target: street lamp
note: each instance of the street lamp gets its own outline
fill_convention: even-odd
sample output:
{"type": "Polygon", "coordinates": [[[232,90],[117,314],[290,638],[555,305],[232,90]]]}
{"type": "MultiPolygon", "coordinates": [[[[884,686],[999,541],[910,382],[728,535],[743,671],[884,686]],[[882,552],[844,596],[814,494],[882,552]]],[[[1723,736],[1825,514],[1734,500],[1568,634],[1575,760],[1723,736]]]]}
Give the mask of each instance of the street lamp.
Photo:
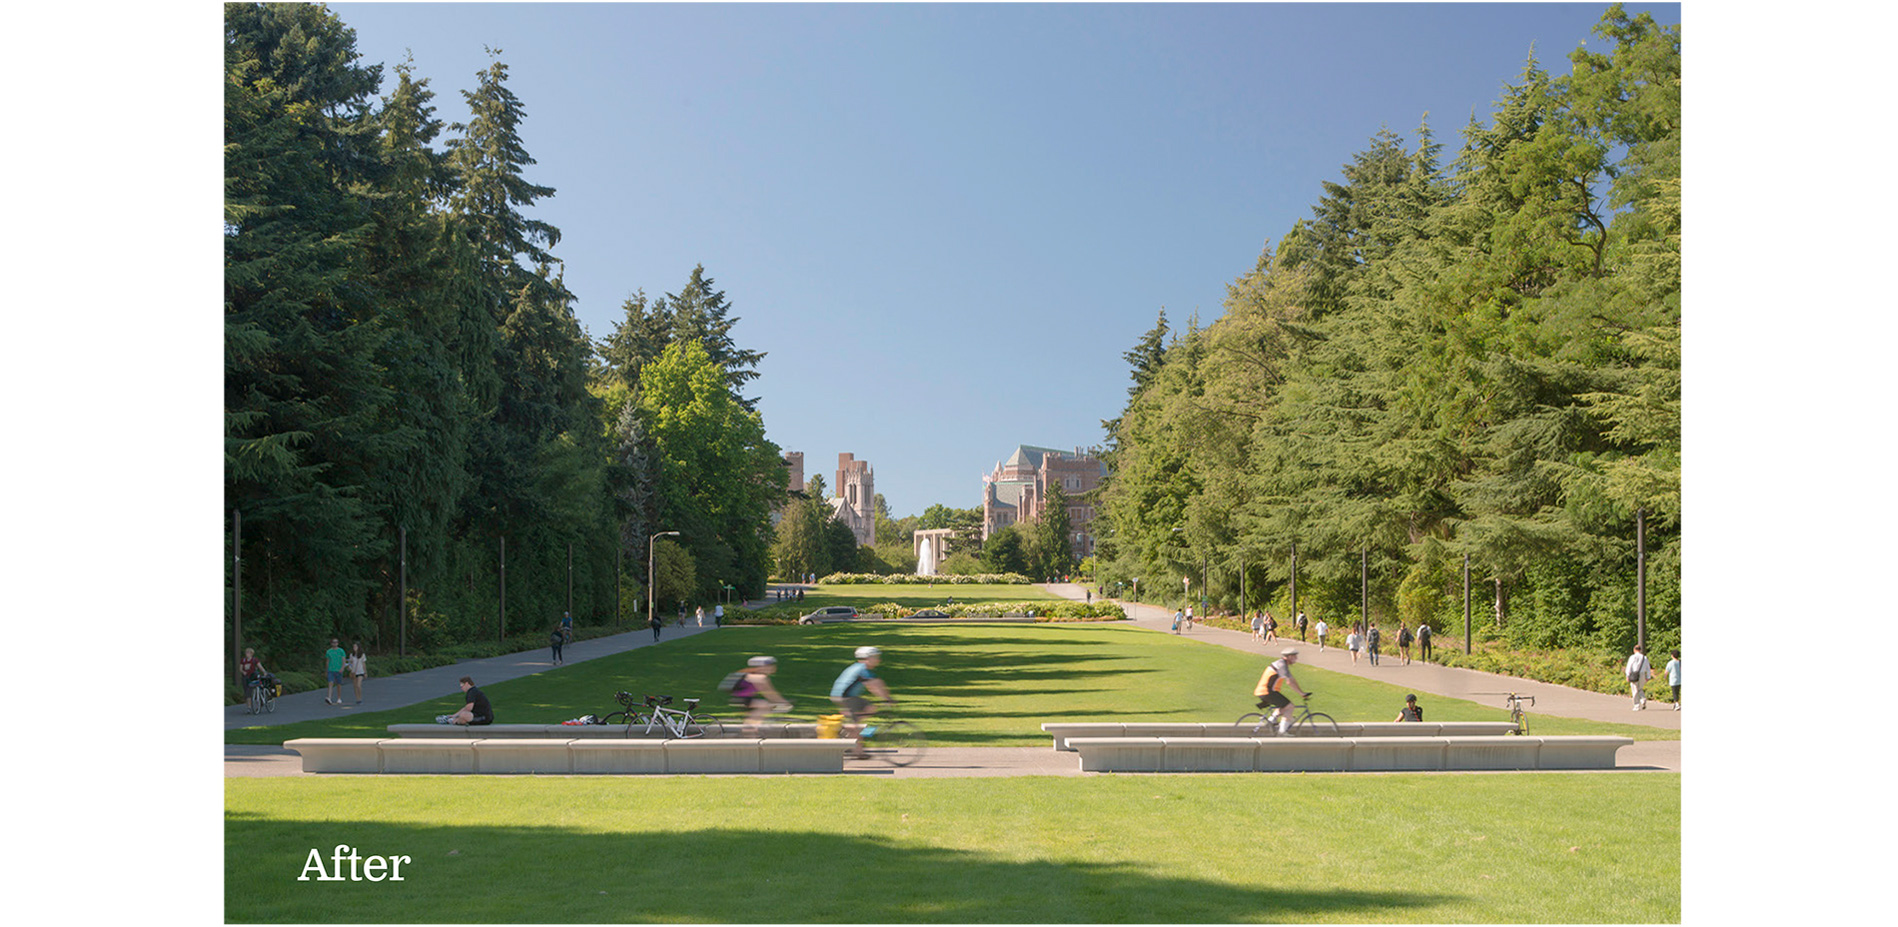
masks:
{"type": "Polygon", "coordinates": [[[657,538],[665,536],[677,536],[681,533],[677,531],[667,531],[650,535],[648,548],[649,552],[648,583],[649,602],[648,615],[649,622],[656,622],[655,604],[656,600],[656,578],[654,574],[654,545],[657,538]]]}

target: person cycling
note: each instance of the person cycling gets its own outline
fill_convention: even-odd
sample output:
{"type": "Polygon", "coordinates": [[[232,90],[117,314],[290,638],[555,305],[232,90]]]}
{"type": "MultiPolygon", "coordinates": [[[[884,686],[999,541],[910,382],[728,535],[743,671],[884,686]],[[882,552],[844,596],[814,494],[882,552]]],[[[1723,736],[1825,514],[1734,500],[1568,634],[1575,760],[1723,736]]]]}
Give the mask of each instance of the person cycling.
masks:
{"type": "Polygon", "coordinates": [[[746,708],[748,713],[742,729],[748,735],[755,733],[768,713],[774,710],[783,711],[791,709],[791,704],[779,694],[769,678],[777,670],[777,661],[771,656],[756,656],[749,659],[747,667],[731,691],[731,702],[734,706],[746,708]]]}
{"type": "Polygon", "coordinates": [[[853,739],[862,725],[862,718],[875,713],[876,708],[866,696],[866,692],[887,703],[894,703],[895,699],[890,694],[886,683],[875,675],[874,670],[881,662],[881,649],[871,646],[856,648],[854,655],[856,661],[844,670],[834,683],[830,693],[831,701],[838,706],[845,716],[845,724],[840,736],[853,739]]]}
{"type": "Polygon", "coordinates": [[[1272,708],[1266,722],[1276,722],[1279,735],[1288,734],[1293,714],[1285,709],[1292,703],[1280,690],[1282,686],[1288,685],[1303,698],[1310,699],[1310,693],[1302,689],[1292,674],[1291,667],[1298,662],[1298,651],[1294,648],[1288,648],[1282,651],[1280,659],[1272,663],[1261,677],[1254,694],[1260,698],[1256,706],[1261,710],[1272,708]]]}

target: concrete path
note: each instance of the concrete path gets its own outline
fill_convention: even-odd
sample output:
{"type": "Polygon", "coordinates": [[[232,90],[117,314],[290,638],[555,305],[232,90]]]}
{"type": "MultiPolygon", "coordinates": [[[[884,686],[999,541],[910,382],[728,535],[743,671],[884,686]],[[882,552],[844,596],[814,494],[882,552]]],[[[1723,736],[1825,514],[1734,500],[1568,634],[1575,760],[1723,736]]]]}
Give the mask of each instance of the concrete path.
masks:
{"type": "MultiPolygon", "coordinates": [[[[1362,655],[1355,666],[1341,645],[1319,651],[1316,642],[1256,642],[1249,633],[1197,626],[1181,636],[1260,655],[1262,659],[1289,647],[1298,647],[1302,664],[1381,680],[1426,694],[1460,698],[1501,707],[1503,695],[1511,691],[1537,697],[1530,715],[1543,714],[1680,729],[1682,713],[1654,701],[1646,711],[1632,711],[1630,699],[1504,676],[1414,661],[1404,667],[1392,656],[1373,668],[1362,655]]],[[[550,650],[540,649],[366,681],[364,704],[337,706],[325,705],[323,692],[300,693],[279,699],[275,713],[252,717],[240,706],[227,707],[226,728],[282,724],[360,710],[378,710],[414,704],[457,691],[456,680],[468,674],[480,685],[552,669],[550,650]]],[[[1079,771],[1078,755],[1045,748],[936,747],[916,766],[896,768],[877,762],[848,762],[844,775],[911,778],[1034,775],[1063,776],[1096,775],[1079,771]]],[[[224,745],[226,777],[302,776],[300,756],[279,746],[224,745]]],[[[1638,742],[1619,751],[1617,771],[1681,771],[1681,740],[1638,742]]],[[[567,645],[562,656],[571,663],[654,644],[648,630],[567,645]]],[[[1170,633],[1171,609],[1122,601],[1133,625],[1160,633],[1170,633]]],[[[714,629],[689,625],[664,627],[659,643],[714,629]]],[[[1041,587],[1066,598],[1086,599],[1084,586],[1048,583],[1041,587]]],[[[1447,772],[1434,775],[1493,774],[1478,772],[1447,772]]],[[[748,607],[770,603],[766,599],[744,604],[748,607]]]]}
{"type": "MultiPolygon", "coordinates": [[[[1413,645],[1413,663],[1401,666],[1394,643],[1395,629],[1381,628],[1386,639],[1379,665],[1373,666],[1362,653],[1355,663],[1343,645],[1345,631],[1332,627],[1328,636],[1330,644],[1321,652],[1315,638],[1300,643],[1295,632],[1271,642],[1256,641],[1249,632],[1232,631],[1196,624],[1191,632],[1181,632],[1182,636],[1272,658],[1289,646],[1300,650],[1300,664],[1369,678],[1414,690],[1422,699],[1425,694],[1453,697],[1502,708],[1505,695],[1512,692],[1535,697],[1534,705],[1528,711],[1533,732],[1533,715],[1542,714],[1681,730],[1684,711],[1676,712],[1666,703],[1650,700],[1646,710],[1634,711],[1628,695],[1610,695],[1479,671],[1449,667],[1414,659],[1418,649],[1413,645]]],[[[1134,625],[1169,634],[1173,610],[1157,606],[1113,600],[1125,608],[1134,625]]],[[[1075,584],[1048,584],[1041,586],[1054,594],[1077,600],[1085,599],[1085,587],[1075,584]]],[[[1443,634],[1434,649],[1449,651],[1443,634]]],[[[1666,660],[1656,661],[1656,673],[1666,660]]],[[[1392,705],[1392,718],[1399,706],[1392,705]]]]}

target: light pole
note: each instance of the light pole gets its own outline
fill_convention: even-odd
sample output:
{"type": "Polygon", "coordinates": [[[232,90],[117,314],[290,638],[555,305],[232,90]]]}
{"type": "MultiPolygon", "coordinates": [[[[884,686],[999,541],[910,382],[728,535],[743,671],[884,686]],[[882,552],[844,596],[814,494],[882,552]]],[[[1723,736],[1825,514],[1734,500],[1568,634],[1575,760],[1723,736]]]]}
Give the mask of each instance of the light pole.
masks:
{"type": "Polygon", "coordinates": [[[649,622],[657,622],[655,607],[656,599],[656,578],[654,574],[654,545],[658,537],[669,536],[677,536],[681,533],[677,531],[658,532],[650,536],[648,548],[649,552],[648,583],[649,602],[648,615],[649,622]]]}

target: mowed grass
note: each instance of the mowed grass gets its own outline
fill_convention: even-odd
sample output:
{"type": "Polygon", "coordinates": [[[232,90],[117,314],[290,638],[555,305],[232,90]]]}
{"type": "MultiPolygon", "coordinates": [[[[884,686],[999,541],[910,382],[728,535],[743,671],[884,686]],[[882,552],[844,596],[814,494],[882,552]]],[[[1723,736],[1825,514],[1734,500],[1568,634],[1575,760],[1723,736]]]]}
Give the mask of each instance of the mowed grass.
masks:
{"type": "MultiPolygon", "coordinates": [[[[733,720],[716,684],[753,655],[770,654],[780,660],[775,682],[805,718],[832,711],[828,691],[859,645],[872,644],[886,651],[879,672],[899,699],[898,714],[922,726],[936,744],[970,746],[1047,746],[1049,739],[1039,726],[1043,721],[1168,720],[1231,720],[1254,708],[1253,688],[1268,662],[1264,657],[1117,623],[917,625],[879,623],[741,627],[665,640],[661,644],[483,686],[501,723],[557,723],[585,714],[612,711],[614,691],[702,698],[707,709],[733,720]]],[[[463,698],[453,689],[438,699],[411,707],[280,726],[227,731],[228,743],[276,744],[295,737],[385,737],[387,724],[424,722],[459,708],[463,698]]],[[[1340,721],[1388,721],[1395,717],[1406,688],[1305,666],[1298,678],[1318,695],[1312,704],[1340,721]]],[[[1612,733],[1642,739],[1677,739],[1679,731],[1531,715],[1532,730],[1537,734],[1612,733]]],[[[1425,695],[1423,702],[1432,720],[1507,720],[1501,707],[1425,695]]]]}
{"type": "Polygon", "coordinates": [[[1674,923],[1680,921],[1680,775],[1660,773],[1537,774],[1145,775],[894,780],[874,777],[348,777],[227,779],[225,918],[229,922],[1196,923],[1674,923]],[[312,849],[328,862],[338,843],[363,855],[408,856],[401,881],[301,881],[312,849]]]}

